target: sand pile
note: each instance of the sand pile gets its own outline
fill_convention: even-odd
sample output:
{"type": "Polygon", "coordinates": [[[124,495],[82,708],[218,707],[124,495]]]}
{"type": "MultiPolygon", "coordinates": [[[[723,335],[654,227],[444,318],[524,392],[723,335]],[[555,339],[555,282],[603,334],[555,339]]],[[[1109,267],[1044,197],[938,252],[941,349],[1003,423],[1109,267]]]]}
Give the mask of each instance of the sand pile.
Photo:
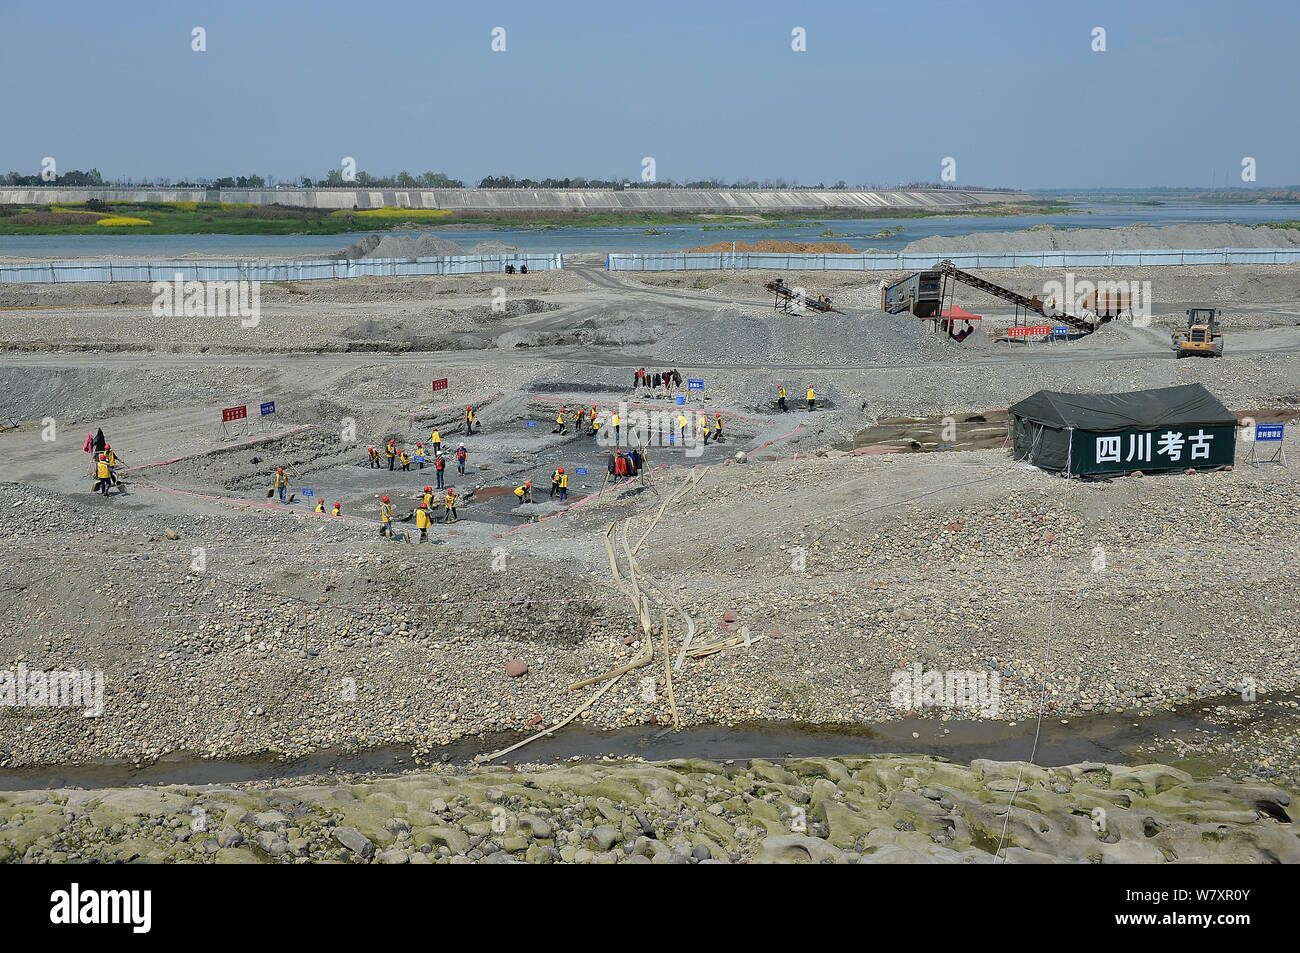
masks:
{"type": "MultiPolygon", "coordinates": [[[[776,240],[761,240],[753,244],[742,241],[734,242],[735,252],[774,252],[779,253],[860,254],[855,248],[839,243],[813,243],[776,240]]],[[[711,244],[685,249],[686,252],[732,252],[734,243],[728,241],[718,241],[711,244]]]]}
{"type": "Polygon", "coordinates": [[[1300,246],[1300,230],[1221,224],[1148,226],[1138,225],[1119,228],[1061,228],[1042,226],[1016,231],[974,233],[957,237],[934,236],[911,242],[903,250],[907,253],[949,254],[961,252],[1066,251],[1206,248],[1263,248],[1300,246]]]}
{"type": "Polygon", "coordinates": [[[494,241],[480,242],[469,250],[458,244],[433,234],[421,234],[415,237],[400,235],[369,235],[331,257],[338,259],[384,258],[402,258],[506,254],[517,253],[519,249],[504,242],[494,241]]]}

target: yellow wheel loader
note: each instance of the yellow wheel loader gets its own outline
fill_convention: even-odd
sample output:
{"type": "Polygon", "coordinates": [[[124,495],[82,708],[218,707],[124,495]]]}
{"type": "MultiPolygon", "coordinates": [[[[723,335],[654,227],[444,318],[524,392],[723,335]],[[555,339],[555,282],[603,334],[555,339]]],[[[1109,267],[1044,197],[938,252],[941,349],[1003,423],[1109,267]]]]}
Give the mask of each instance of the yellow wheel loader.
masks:
{"type": "Polygon", "coordinates": [[[1224,339],[1219,327],[1219,310],[1210,308],[1194,308],[1187,311],[1188,325],[1187,330],[1173,334],[1173,344],[1178,358],[1193,356],[1210,357],[1219,357],[1223,354],[1224,339]]]}

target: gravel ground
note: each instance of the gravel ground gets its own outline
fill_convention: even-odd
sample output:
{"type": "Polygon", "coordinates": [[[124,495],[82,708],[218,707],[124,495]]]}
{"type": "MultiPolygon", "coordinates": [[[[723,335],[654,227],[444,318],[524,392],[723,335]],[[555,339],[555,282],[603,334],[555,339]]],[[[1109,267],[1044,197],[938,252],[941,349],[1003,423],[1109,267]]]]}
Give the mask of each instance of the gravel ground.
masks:
{"type": "Polygon", "coordinates": [[[1279,248],[1300,246],[1300,230],[1226,224],[1135,226],[1099,229],[1083,227],[1061,228],[1049,225],[1040,225],[1029,229],[1001,232],[980,232],[953,237],[933,236],[911,242],[904,248],[905,253],[1007,252],[1013,251],[1227,248],[1279,248]]]}
{"type": "MultiPolygon", "coordinates": [[[[0,436],[6,468],[0,532],[13,541],[0,555],[0,631],[8,666],[104,671],[105,711],[95,719],[62,707],[0,711],[0,763],[12,766],[109,760],[148,761],[170,754],[279,757],[398,744],[428,752],[467,736],[553,726],[578,709],[577,724],[597,729],[666,724],[673,718],[662,656],[584,708],[594,690],[569,687],[635,659],[643,649],[633,613],[612,579],[603,539],[622,520],[637,540],[697,462],[658,448],[654,477],[524,527],[487,496],[468,502],[460,525],[435,527],[432,546],[396,545],[377,538],[374,495],[391,486],[404,507],[421,475],[370,475],[338,445],[341,423],[353,420],[361,445],[392,433],[411,441],[473,401],[487,431],[475,437],[476,489],[530,475],[540,487],[554,464],[596,454],[594,445],[525,428],[555,401],[612,405],[628,396],[632,367],[670,368],[707,381],[690,405],[736,415],[698,486],[666,507],[637,558],[642,572],[692,614],[701,642],[749,633],[762,640],[686,661],[672,680],[677,713],[685,725],[794,721],[861,726],[900,719],[893,675],[913,669],[996,674],[1001,688],[995,722],[1034,719],[1045,696],[1052,719],[1156,710],[1237,693],[1248,678],[1265,694],[1296,689],[1295,471],[1273,467],[1079,484],[1018,467],[1000,449],[874,458],[828,450],[880,417],[966,415],[1004,407],[1040,388],[1111,391],[1201,381],[1234,410],[1300,407],[1299,344],[1280,309],[1274,323],[1233,333],[1223,360],[1172,361],[1164,334],[1115,323],[1086,341],[1059,348],[962,347],[921,334],[921,323],[871,311],[876,276],[807,276],[807,288],[830,293],[850,313],[799,319],[764,311],[759,274],[661,277],[641,282],[574,273],[321,284],[285,289],[237,355],[223,335],[189,320],[150,329],[144,300],[92,311],[96,289],[2,289],[51,304],[52,311],[0,313],[12,353],[0,354],[0,410],[27,423],[0,436]],[[341,521],[265,508],[263,464],[273,457],[293,458],[323,494],[346,501],[341,521]],[[131,465],[201,455],[129,475],[129,493],[106,499],[90,494],[80,437],[100,423],[131,465]],[[320,429],[239,447],[217,437],[216,408],[276,397],[280,423],[320,429]],[[511,280],[505,312],[491,311],[490,290],[511,280]],[[778,381],[791,391],[791,413],[772,410],[778,381]],[[809,414],[798,397],[814,384],[820,409],[809,414]],[[408,353],[346,353],[341,346],[403,349],[408,353]],[[47,416],[60,426],[57,440],[40,439],[47,416]],[[452,389],[433,394],[429,382],[445,376],[452,389]],[[429,350],[435,335],[456,345],[429,350]]],[[[1295,292],[1300,269],[1177,269],[1180,295],[1231,281],[1241,309],[1266,313],[1295,292]]],[[[1234,777],[1290,758],[1295,742],[1270,731],[1219,762],[1234,777]]],[[[919,712],[938,724],[972,715],[947,704],[919,712]]]]}

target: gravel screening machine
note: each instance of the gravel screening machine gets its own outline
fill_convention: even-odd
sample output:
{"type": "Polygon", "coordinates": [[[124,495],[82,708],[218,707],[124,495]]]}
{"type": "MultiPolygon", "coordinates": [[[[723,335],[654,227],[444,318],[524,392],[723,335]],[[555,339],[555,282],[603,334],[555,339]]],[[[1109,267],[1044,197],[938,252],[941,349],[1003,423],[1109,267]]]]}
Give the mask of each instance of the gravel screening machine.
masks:
{"type": "Polygon", "coordinates": [[[881,283],[881,310],[895,315],[906,310],[921,318],[933,318],[940,312],[948,281],[958,282],[1014,304],[1018,312],[1033,313],[1068,326],[1078,333],[1089,334],[1096,330],[1096,325],[1086,319],[1062,312],[1036,296],[1026,296],[959,269],[949,260],[942,260],[931,269],[906,276],[892,283],[881,283]]]}
{"type": "Polygon", "coordinates": [[[765,284],[766,289],[774,294],[774,310],[781,310],[787,313],[801,309],[821,313],[843,313],[832,306],[830,297],[822,295],[811,297],[801,288],[786,285],[783,279],[779,278],[765,284]]]}

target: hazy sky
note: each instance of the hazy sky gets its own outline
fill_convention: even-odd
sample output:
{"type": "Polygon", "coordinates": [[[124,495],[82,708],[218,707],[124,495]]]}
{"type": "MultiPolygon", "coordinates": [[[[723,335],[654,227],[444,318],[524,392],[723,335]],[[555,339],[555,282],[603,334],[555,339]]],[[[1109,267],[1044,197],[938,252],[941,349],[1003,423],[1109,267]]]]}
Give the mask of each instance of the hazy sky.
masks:
{"type": "Polygon", "coordinates": [[[472,184],[486,174],[640,178],[643,157],[654,157],[658,177],[870,182],[938,181],[943,158],[956,159],[957,184],[1045,187],[1241,185],[1242,157],[1255,158],[1258,186],[1300,184],[1300,132],[1295,44],[1300,36],[1300,1],[1125,0],[1121,2],[714,2],[405,2],[168,2],[64,0],[37,4],[7,0],[0,11],[1,169],[37,174],[43,156],[55,156],[60,171],[96,167],[107,177],[322,176],[348,155],[371,174],[441,170],[472,184]],[[206,53],[191,50],[192,28],[206,29],[206,53]],[[506,51],[491,50],[493,27],[505,28],[506,51]],[[1094,27],[1105,28],[1106,52],[1092,51],[1094,27]],[[806,52],[791,50],[795,27],[806,30],[806,52]]]}

